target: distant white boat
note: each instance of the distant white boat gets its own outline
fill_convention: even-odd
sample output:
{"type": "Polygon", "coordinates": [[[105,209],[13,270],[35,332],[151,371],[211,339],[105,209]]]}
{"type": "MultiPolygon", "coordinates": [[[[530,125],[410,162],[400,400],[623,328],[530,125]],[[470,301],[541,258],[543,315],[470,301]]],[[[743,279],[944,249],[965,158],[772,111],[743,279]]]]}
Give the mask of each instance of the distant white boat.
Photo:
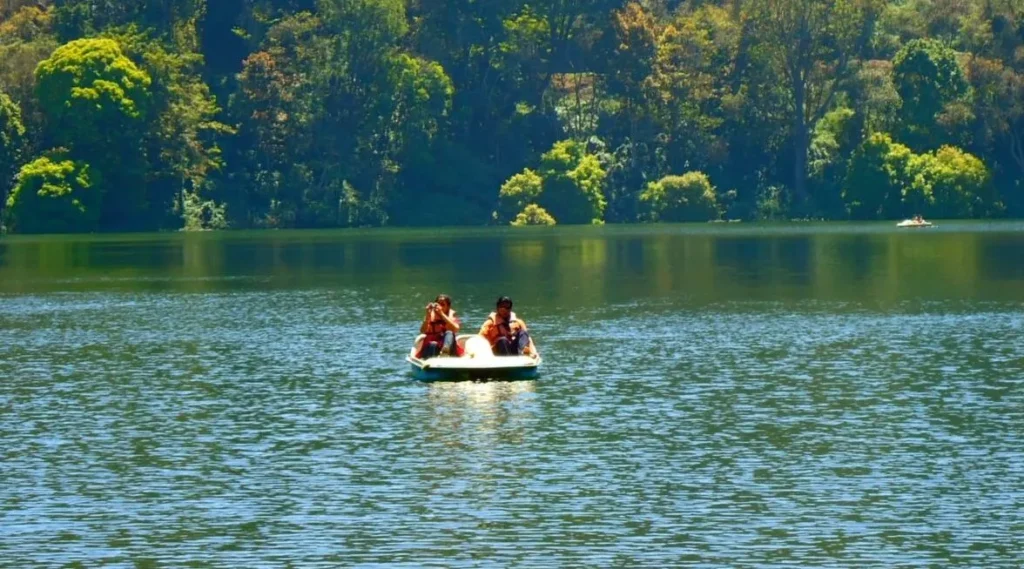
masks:
{"type": "Polygon", "coordinates": [[[416,356],[426,335],[420,334],[416,339],[406,361],[410,363],[415,378],[424,381],[444,381],[482,379],[510,379],[514,380],[533,379],[538,375],[541,358],[538,353],[534,355],[500,356],[494,355],[488,341],[479,335],[459,335],[456,340],[465,349],[462,357],[450,356],[421,359],[416,356]]]}
{"type": "Polygon", "coordinates": [[[920,218],[915,219],[907,219],[902,221],[897,224],[897,227],[906,228],[919,228],[932,227],[933,224],[920,218]]]}

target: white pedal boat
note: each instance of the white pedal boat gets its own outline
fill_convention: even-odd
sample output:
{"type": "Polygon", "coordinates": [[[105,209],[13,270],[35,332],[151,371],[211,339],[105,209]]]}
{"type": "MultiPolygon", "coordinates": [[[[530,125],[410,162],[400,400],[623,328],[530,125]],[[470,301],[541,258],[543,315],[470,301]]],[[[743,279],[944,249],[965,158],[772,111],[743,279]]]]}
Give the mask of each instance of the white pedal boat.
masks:
{"type": "Polygon", "coordinates": [[[481,379],[496,379],[517,380],[534,379],[538,374],[542,358],[538,355],[496,356],[492,352],[489,342],[479,335],[459,335],[456,340],[465,351],[462,357],[450,356],[421,359],[416,357],[426,335],[420,334],[416,339],[406,359],[410,364],[414,378],[424,381],[451,381],[481,379]]]}
{"type": "Polygon", "coordinates": [[[931,227],[934,225],[930,222],[924,221],[923,220],[919,221],[911,219],[907,219],[902,221],[897,224],[897,227],[904,228],[920,228],[931,227]]]}

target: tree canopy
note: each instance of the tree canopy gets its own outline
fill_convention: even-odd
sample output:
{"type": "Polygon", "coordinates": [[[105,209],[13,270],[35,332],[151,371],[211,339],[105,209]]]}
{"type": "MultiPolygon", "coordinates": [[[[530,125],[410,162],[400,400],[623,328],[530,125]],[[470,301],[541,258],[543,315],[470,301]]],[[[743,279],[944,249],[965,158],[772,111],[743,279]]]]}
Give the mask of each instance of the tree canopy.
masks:
{"type": "Polygon", "coordinates": [[[14,205],[2,218],[8,231],[105,231],[224,227],[338,227],[400,225],[558,224],[789,217],[878,219],[918,213],[954,217],[1024,216],[1024,5],[1018,0],[964,0],[948,11],[933,3],[874,0],[625,1],[265,0],[8,0],[0,4],[0,206],[14,205]]]}

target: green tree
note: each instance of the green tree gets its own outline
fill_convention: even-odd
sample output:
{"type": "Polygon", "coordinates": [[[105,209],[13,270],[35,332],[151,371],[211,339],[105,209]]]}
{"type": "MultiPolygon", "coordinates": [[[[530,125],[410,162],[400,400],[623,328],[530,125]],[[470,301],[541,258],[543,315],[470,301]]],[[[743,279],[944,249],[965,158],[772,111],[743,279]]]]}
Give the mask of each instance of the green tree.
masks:
{"type": "Polygon", "coordinates": [[[34,4],[22,7],[7,19],[0,17],[0,90],[6,93],[22,110],[21,114],[23,123],[26,128],[30,146],[36,146],[42,135],[42,121],[35,93],[35,70],[39,63],[51,55],[58,45],[51,31],[50,11],[38,6],[34,4]]]}
{"type": "Polygon", "coordinates": [[[27,163],[19,172],[17,182],[7,202],[11,229],[21,233],[53,233],[88,232],[97,230],[102,199],[99,175],[87,163],[69,160],[62,152],[56,152],[27,163]]]}
{"type": "Polygon", "coordinates": [[[659,40],[655,71],[649,82],[660,136],[665,141],[668,163],[703,170],[725,163],[725,142],[722,129],[728,111],[724,108],[734,91],[730,76],[737,54],[740,38],[740,27],[723,8],[707,5],[691,13],[683,13],[666,26],[659,40]]]}
{"type": "Polygon", "coordinates": [[[504,223],[514,219],[519,214],[529,205],[537,202],[543,190],[543,178],[531,169],[527,168],[512,177],[503,184],[499,192],[499,206],[493,217],[500,223],[504,223]]]}
{"type": "Polygon", "coordinates": [[[197,53],[175,49],[152,35],[129,29],[114,37],[125,52],[151,80],[148,92],[143,138],[143,144],[146,151],[146,199],[150,215],[147,225],[151,227],[181,227],[187,198],[191,204],[210,201],[213,190],[209,178],[223,166],[219,144],[221,139],[233,133],[232,129],[217,120],[220,109],[199,72],[204,59],[197,53]]]}
{"type": "Polygon", "coordinates": [[[770,56],[789,94],[789,110],[793,151],[793,189],[798,206],[807,200],[806,183],[810,129],[833,105],[836,95],[855,70],[853,64],[866,49],[880,7],[875,2],[854,0],[755,0],[750,4],[761,48],[770,56]]]}
{"type": "Polygon", "coordinates": [[[25,140],[25,128],[21,121],[20,108],[5,94],[0,91],[0,213],[2,213],[3,206],[6,202],[7,192],[11,185],[13,175],[20,162],[25,140]]]}
{"type": "Polygon", "coordinates": [[[854,110],[846,107],[839,107],[823,115],[813,130],[809,154],[809,171],[811,184],[820,212],[830,217],[843,214],[843,205],[841,197],[842,183],[845,177],[848,158],[860,141],[860,134],[854,110]]]}
{"type": "Polygon", "coordinates": [[[719,218],[721,214],[715,190],[706,174],[699,172],[688,172],[680,176],[672,175],[666,176],[655,182],[651,182],[638,198],[646,206],[649,218],[653,221],[673,222],[706,221],[719,218]]]}
{"type": "Polygon", "coordinates": [[[991,183],[991,174],[980,159],[955,147],[945,146],[934,152],[924,166],[922,174],[930,188],[934,201],[933,209],[929,215],[942,218],[966,218],[996,215],[1002,212],[1003,206],[995,196],[991,183]]]}
{"type": "Polygon", "coordinates": [[[112,39],[84,39],[70,42],[59,48],[37,68],[37,96],[50,123],[51,133],[57,143],[73,145],[77,143],[87,144],[111,136],[120,136],[124,128],[136,130],[140,119],[144,116],[149,97],[150,77],[125,56],[117,42],[112,39]]]}
{"type": "Polygon", "coordinates": [[[903,124],[903,138],[915,149],[922,150],[942,142],[942,130],[940,124],[944,112],[950,121],[969,96],[969,84],[953,50],[935,40],[927,39],[917,39],[909,42],[895,55],[893,62],[893,79],[902,100],[901,117],[903,124]]]}
{"type": "Polygon", "coordinates": [[[535,204],[528,204],[516,217],[511,223],[512,226],[551,226],[556,225],[556,220],[543,208],[535,204]]]}
{"type": "Polygon", "coordinates": [[[849,91],[851,106],[857,110],[855,121],[867,135],[877,132],[895,132],[899,125],[899,115],[902,102],[893,82],[892,73],[892,63],[887,60],[870,60],[862,63],[854,81],[851,85],[849,91]]]}
{"type": "Polygon", "coordinates": [[[621,134],[629,140],[637,140],[641,138],[640,130],[642,121],[649,113],[648,105],[649,99],[648,92],[659,52],[658,37],[659,31],[653,16],[645,11],[639,3],[630,2],[622,10],[615,12],[613,23],[615,46],[611,53],[606,81],[608,94],[621,102],[622,107],[620,115],[626,119],[618,122],[628,123],[621,134]]]}
{"type": "Polygon", "coordinates": [[[104,172],[104,197],[100,225],[103,230],[141,229],[151,225],[147,215],[145,125],[151,97],[150,88],[152,81],[149,75],[124,54],[118,42],[108,38],[75,40],[59,48],[36,69],[37,96],[47,120],[47,137],[51,145],[66,147],[73,158],[90,164],[104,172]]]}
{"type": "Polygon", "coordinates": [[[595,155],[587,153],[584,145],[578,141],[565,140],[555,144],[551,150],[542,155],[539,171],[543,181],[543,190],[537,204],[546,210],[561,224],[602,223],[606,203],[603,193],[603,185],[606,174],[595,155]]]}
{"type": "Polygon", "coordinates": [[[904,189],[910,186],[910,164],[914,155],[908,147],[893,141],[889,135],[884,133],[874,133],[862,142],[854,152],[850,159],[844,184],[842,196],[852,218],[859,219],[893,218],[904,215],[903,198],[904,189]]]}

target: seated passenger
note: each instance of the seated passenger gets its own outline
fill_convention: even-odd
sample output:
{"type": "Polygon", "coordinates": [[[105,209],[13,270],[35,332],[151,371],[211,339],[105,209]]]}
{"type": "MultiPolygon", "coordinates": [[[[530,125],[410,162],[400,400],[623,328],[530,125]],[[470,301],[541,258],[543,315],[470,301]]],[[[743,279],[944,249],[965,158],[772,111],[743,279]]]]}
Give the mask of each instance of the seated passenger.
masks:
{"type": "Polygon", "coordinates": [[[458,356],[462,356],[462,349],[456,342],[456,335],[461,327],[460,322],[451,306],[451,298],[444,294],[439,294],[434,302],[427,305],[425,315],[419,331],[426,336],[416,357],[422,359],[438,356],[447,356],[454,353],[458,356]]]}
{"type": "Polygon", "coordinates": [[[512,300],[505,296],[501,296],[496,303],[496,310],[490,314],[478,333],[489,341],[495,355],[534,355],[536,351],[527,329],[526,323],[518,318],[511,310],[513,305],[512,300]]]}

